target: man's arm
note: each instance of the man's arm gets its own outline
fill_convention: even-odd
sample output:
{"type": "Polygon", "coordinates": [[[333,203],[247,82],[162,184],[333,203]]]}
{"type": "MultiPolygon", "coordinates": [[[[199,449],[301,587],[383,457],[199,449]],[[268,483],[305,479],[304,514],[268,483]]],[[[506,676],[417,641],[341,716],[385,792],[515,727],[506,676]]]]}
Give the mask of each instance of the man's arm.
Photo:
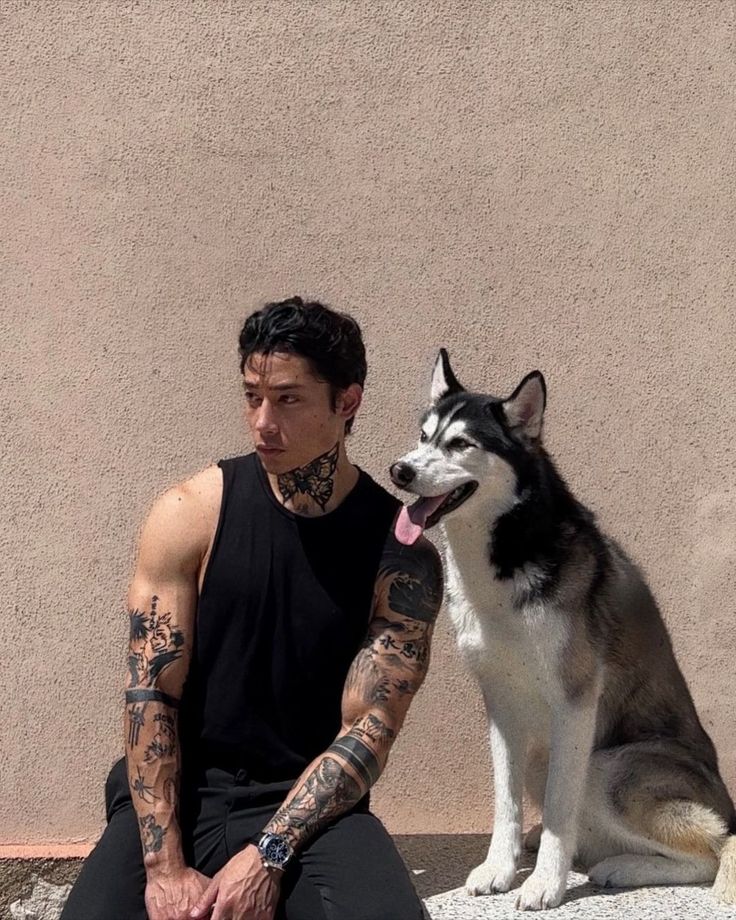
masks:
{"type": "Polygon", "coordinates": [[[411,546],[400,544],[391,534],[385,548],[377,578],[373,612],[367,637],[348,674],[342,701],[342,729],[335,741],[325,753],[313,761],[297,782],[282,806],[264,830],[286,836],[296,852],[331,819],[353,807],[376,781],[385,767],[391,747],[403,723],[412,700],[421,685],[428,667],[433,626],[442,601],[443,587],[441,562],[433,545],[424,537],[411,546]]]}
{"type": "MultiPolygon", "coordinates": [[[[372,615],[368,635],[347,676],[342,702],[342,729],[330,748],[308,766],[264,831],[285,836],[295,852],[333,818],[351,809],[381,774],[411,702],[426,675],[433,625],[442,601],[442,570],[437,552],[429,541],[421,539],[410,547],[399,544],[391,534],[385,548],[376,583],[372,615]]],[[[190,916],[201,919],[214,905],[213,920],[228,916],[273,917],[278,902],[281,872],[265,868],[254,846],[246,846],[218,872],[190,916]]]]}
{"type": "Polygon", "coordinates": [[[125,752],[132,801],[137,814],[148,882],[146,900],[149,916],[162,917],[178,915],[174,908],[184,901],[194,904],[208,881],[185,865],[178,821],[180,754],[178,707],[191,656],[197,598],[197,577],[209,540],[211,521],[206,504],[219,471],[207,470],[187,482],[168,491],[156,501],[142,529],[136,568],[128,595],[130,633],[125,701],[125,752]]]}

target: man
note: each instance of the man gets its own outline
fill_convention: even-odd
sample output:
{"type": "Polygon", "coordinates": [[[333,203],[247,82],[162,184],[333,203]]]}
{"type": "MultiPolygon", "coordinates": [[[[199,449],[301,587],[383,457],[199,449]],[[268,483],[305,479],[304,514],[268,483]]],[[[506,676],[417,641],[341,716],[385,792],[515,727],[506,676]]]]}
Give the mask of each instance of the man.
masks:
{"type": "Polygon", "coordinates": [[[395,541],[392,525],[400,503],[348,460],[344,442],[361,402],[366,366],[361,332],[352,318],[297,297],[267,306],[247,319],[239,339],[247,421],[256,449],[251,455],[221,461],[159,497],[142,529],[137,565],[129,593],[130,643],[125,725],[126,758],[114,765],[106,786],[108,827],[84,866],[61,920],[182,920],[209,916],[218,920],[420,920],[424,911],[386,830],[369,810],[367,792],[384,768],[391,747],[427,670],[433,625],[442,597],[441,565],[436,550],[424,538],[410,548],[395,541]]]}

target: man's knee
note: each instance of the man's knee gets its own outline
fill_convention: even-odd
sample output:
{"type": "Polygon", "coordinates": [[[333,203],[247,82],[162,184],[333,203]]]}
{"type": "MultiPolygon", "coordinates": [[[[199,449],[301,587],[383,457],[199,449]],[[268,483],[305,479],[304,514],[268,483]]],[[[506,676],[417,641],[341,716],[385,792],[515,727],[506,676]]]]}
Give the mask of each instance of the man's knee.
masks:
{"type": "Polygon", "coordinates": [[[70,894],[61,916],[61,920],[111,920],[119,917],[128,920],[147,920],[144,901],[145,883],[145,873],[137,821],[132,804],[117,810],[96,846],[85,861],[70,894]]]}
{"type": "Polygon", "coordinates": [[[399,877],[386,883],[381,889],[376,889],[369,894],[364,891],[360,897],[349,897],[349,903],[334,905],[336,916],[350,918],[350,920],[425,920],[428,916],[423,905],[410,880],[399,877]]]}
{"type": "Polygon", "coordinates": [[[344,916],[349,916],[351,920],[426,920],[428,916],[419,900],[408,899],[403,903],[388,899],[384,903],[369,905],[363,904],[359,906],[350,908],[350,912],[344,916]]]}

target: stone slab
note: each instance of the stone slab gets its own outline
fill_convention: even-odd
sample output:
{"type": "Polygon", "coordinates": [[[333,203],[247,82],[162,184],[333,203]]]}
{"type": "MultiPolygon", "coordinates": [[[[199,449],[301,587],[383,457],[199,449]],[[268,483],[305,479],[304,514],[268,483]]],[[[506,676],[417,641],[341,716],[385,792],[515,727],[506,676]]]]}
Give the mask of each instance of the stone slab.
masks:
{"type": "MultiPolygon", "coordinates": [[[[488,897],[470,897],[465,894],[462,886],[469,871],[485,858],[488,842],[486,835],[417,835],[395,838],[404,859],[412,873],[418,892],[424,898],[430,920],[504,920],[521,916],[514,906],[516,891],[488,897]]],[[[635,889],[604,889],[590,884],[586,876],[578,872],[571,872],[568,881],[568,891],[562,904],[553,911],[539,912],[564,920],[571,918],[590,920],[606,920],[612,918],[631,920],[736,920],[736,907],[727,907],[714,900],[707,886],[650,887],[635,889]]],[[[533,854],[525,854],[517,882],[517,888],[531,871],[535,860],[533,854]]]]}
{"type": "MultiPolygon", "coordinates": [[[[502,920],[520,917],[514,906],[515,891],[490,897],[473,898],[465,895],[462,887],[468,872],[484,858],[488,842],[487,835],[412,835],[394,837],[399,849],[410,871],[419,894],[424,899],[430,920],[502,920]]],[[[568,890],[564,903],[553,912],[556,919],[605,920],[612,918],[631,920],[736,920],[736,908],[723,906],[712,898],[708,886],[653,887],[627,890],[602,889],[589,883],[586,876],[577,872],[570,872],[568,890]]],[[[57,920],[66,886],[74,880],[81,864],[80,859],[54,860],[0,860],[0,920],[57,920]],[[57,886],[58,898],[51,889],[57,886]]],[[[519,885],[532,869],[534,857],[526,853],[518,881],[519,885]]]]}

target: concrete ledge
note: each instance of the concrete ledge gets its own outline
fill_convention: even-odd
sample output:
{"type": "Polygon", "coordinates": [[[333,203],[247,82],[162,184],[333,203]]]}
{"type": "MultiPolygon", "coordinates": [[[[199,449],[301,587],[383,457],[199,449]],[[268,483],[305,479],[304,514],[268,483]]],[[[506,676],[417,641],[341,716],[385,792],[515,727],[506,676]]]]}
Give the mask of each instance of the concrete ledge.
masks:
{"type": "MultiPolygon", "coordinates": [[[[60,913],[60,906],[69,890],[65,886],[72,884],[80,870],[83,860],[79,858],[58,859],[48,858],[1,858],[0,863],[0,919],[5,920],[13,920],[18,914],[17,909],[11,913],[11,905],[19,901],[30,906],[25,914],[30,920],[57,920],[60,913]],[[43,882],[59,888],[56,898],[48,897],[43,882]]],[[[23,917],[25,912],[21,911],[19,915],[23,917]]]]}
{"type": "MultiPolygon", "coordinates": [[[[464,894],[462,887],[468,872],[485,858],[488,842],[487,835],[397,835],[394,839],[410,871],[419,894],[424,899],[430,920],[499,920],[503,918],[520,918],[514,907],[515,891],[490,897],[471,898],[464,894]]],[[[620,890],[599,888],[590,884],[585,875],[571,871],[565,901],[552,915],[560,920],[567,918],[648,920],[736,920],[736,908],[721,905],[712,898],[708,886],[656,887],[620,890]]],[[[58,920],[66,885],[73,883],[82,864],[81,858],[53,859],[7,859],[0,859],[0,919],[5,920],[58,920]],[[55,893],[46,888],[44,883],[59,887],[55,893]]],[[[534,863],[534,856],[526,853],[517,886],[529,874],[534,863]]]]}
{"type": "Polygon", "coordinates": [[[28,845],[14,844],[0,845],[0,860],[23,860],[46,859],[56,860],[75,859],[84,859],[94,847],[94,843],[84,843],[82,844],[46,844],[28,845]]]}
{"type": "MultiPolygon", "coordinates": [[[[516,891],[488,897],[468,897],[462,889],[467,873],[485,858],[489,839],[487,835],[418,835],[394,837],[412,875],[419,894],[424,899],[431,920],[518,920],[522,915],[514,906],[516,891]]],[[[571,871],[568,881],[568,891],[562,904],[552,912],[543,912],[560,920],[568,918],[646,920],[736,920],[736,907],[727,907],[714,900],[707,886],[652,887],[635,889],[603,889],[590,884],[586,875],[571,871]]],[[[526,853],[517,883],[517,888],[531,871],[536,857],[526,853]]]]}

